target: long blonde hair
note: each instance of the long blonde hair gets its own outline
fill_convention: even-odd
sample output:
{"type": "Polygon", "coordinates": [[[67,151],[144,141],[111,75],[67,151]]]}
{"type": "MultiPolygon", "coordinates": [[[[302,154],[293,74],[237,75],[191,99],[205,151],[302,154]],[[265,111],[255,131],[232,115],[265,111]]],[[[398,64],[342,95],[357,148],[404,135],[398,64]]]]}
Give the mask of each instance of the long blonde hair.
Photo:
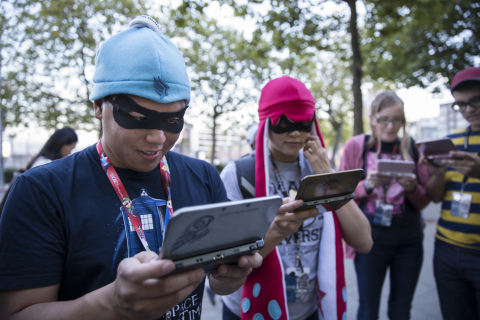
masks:
{"type": "MultiPolygon", "coordinates": [[[[384,109],[395,105],[399,105],[402,109],[404,119],[405,119],[404,103],[403,100],[398,97],[395,92],[387,90],[378,94],[373,101],[371,107],[371,116],[374,117],[380,112],[384,109]]],[[[409,153],[410,145],[410,137],[406,131],[406,120],[404,120],[403,126],[403,135],[400,146],[400,152],[404,160],[410,159],[409,153]]],[[[381,149],[381,141],[376,135],[375,129],[370,120],[370,125],[372,134],[367,142],[367,149],[372,149],[378,142],[379,148],[378,146],[377,154],[379,154],[381,149]]]]}

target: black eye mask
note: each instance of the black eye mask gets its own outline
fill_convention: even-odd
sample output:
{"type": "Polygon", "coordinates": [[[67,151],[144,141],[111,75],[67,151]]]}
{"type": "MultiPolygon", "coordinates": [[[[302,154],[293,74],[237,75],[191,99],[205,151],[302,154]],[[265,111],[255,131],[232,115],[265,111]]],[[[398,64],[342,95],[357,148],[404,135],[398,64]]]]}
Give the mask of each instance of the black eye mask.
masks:
{"type": "Polygon", "coordinates": [[[273,125],[271,119],[270,120],[270,127],[273,133],[280,134],[288,132],[299,131],[307,132],[307,133],[311,132],[313,122],[315,115],[314,115],[310,121],[306,123],[304,122],[293,122],[284,115],[282,115],[279,120],[278,124],[277,125],[273,125]]]}
{"type": "Polygon", "coordinates": [[[184,121],[184,116],[186,109],[176,112],[157,112],[143,107],[134,102],[132,99],[124,95],[118,95],[114,101],[110,96],[106,100],[111,103],[113,107],[113,116],[118,125],[126,129],[157,129],[172,133],[179,133],[183,129],[184,121]],[[142,117],[135,117],[130,115],[129,112],[136,112],[144,116],[142,117]]]}

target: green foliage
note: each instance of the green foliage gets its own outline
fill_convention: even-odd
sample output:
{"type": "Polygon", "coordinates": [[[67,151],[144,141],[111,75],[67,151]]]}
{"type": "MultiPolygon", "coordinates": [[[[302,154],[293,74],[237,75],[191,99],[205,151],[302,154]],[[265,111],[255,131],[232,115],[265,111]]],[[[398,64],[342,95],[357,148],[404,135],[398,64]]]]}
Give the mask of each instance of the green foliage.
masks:
{"type": "MultiPolygon", "coordinates": [[[[342,83],[342,89],[358,93],[345,99],[341,105],[346,106],[348,110],[340,109],[336,106],[331,106],[328,114],[331,127],[339,137],[334,144],[334,153],[340,140],[342,124],[344,117],[353,116],[358,117],[360,121],[354,121],[354,126],[359,133],[363,131],[361,119],[362,114],[361,79],[361,62],[360,51],[353,39],[357,39],[356,28],[356,20],[353,28],[350,19],[350,7],[355,8],[356,0],[343,1],[339,0],[301,0],[297,1],[279,0],[249,1],[245,5],[240,5],[234,0],[221,1],[235,7],[237,15],[253,17],[257,22],[255,35],[272,43],[271,56],[278,57],[277,63],[281,73],[295,76],[305,82],[313,85],[326,69],[329,69],[330,79],[317,83],[317,92],[321,92],[323,97],[332,95],[328,89],[334,86],[332,78],[342,83]],[[350,68],[355,71],[343,72],[345,68],[350,68]],[[318,68],[307,62],[314,61],[318,68]]],[[[320,102],[326,106],[332,101],[323,98],[320,102]]],[[[335,99],[339,98],[345,94],[336,92],[335,99]]]]}
{"type": "Polygon", "coordinates": [[[187,1],[172,12],[172,19],[176,26],[170,30],[171,35],[183,38],[178,44],[184,56],[189,73],[192,90],[192,107],[188,114],[197,121],[201,119],[212,129],[212,148],[211,161],[215,159],[215,146],[217,129],[222,125],[226,127],[236,127],[239,121],[250,125],[253,121],[254,115],[247,112],[240,112],[240,119],[235,119],[232,114],[251,104],[256,104],[258,100],[258,91],[252,92],[252,88],[256,88],[269,73],[269,63],[273,60],[268,58],[269,44],[261,39],[255,38],[250,41],[246,40],[241,32],[232,29],[219,26],[216,20],[208,17],[203,11],[205,7],[201,1],[187,1]]]}
{"type": "MultiPolygon", "coordinates": [[[[375,81],[374,86],[415,85],[427,86],[441,76],[449,78],[459,70],[477,63],[480,55],[480,2],[468,0],[443,0],[397,1],[364,0],[366,11],[364,28],[357,32],[350,21],[351,11],[357,4],[357,0],[251,0],[247,1],[231,0],[210,1],[206,0],[182,1],[178,8],[164,6],[151,12],[162,16],[155,18],[166,26],[164,32],[174,39],[184,54],[190,77],[193,93],[192,107],[189,111],[196,121],[208,122],[214,136],[218,127],[237,127],[237,122],[232,115],[239,113],[241,122],[250,124],[255,115],[245,110],[247,106],[257,105],[261,87],[271,78],[286,74],[298,78],[310,87],[317,102],[318,115],[322,121],[322,128],[329,145],[335,148],[351,135],[352,118],[355,113],[354,128],[362,115],[359,79],[362,74],[362,57],[365,62],[366,79],[375,81]],[[239,20],[255,19],[255,30],[248,37],[239,31],[221,26],[206,14],[211,5],[230,6],[239,20]],[[362,38],[362,56],[356,56],[352,43],[355,38],[362,38]]],[[[27,125],[33,120],[46,129],[65,125],[86,129],[94,129],[91,104],[88,98],[93,70],[95,52],[102,40],[124,28],[134,16],[147,12],[143,0],[100,1],[96,0],[49,0],[43,1],[14,0],[0,2],[1,95],[0,106],[4,112],[5,125],[27,125]]]]}
{"type": "Polygon", "coordinates": [[[61,124],[89,130],[94,128],[92,104],[88,99],[96,49],[102,40],[119,30],[119,25],[124,28],[132,18],[145,12],[145,8],[141,0],[100,1],[94,0],[83,1],[77,0],[48,0],[44,1],[18,0],[3,6],[6,20],[2,27],[1,45],[3,62],[1,96],[1,107],[5,112],[4,125],[26,125],[33,121],[46,128],[56,128],[61,124]]]}
{"type": "MultiPolygon", "coordinates": [[[[345,132],[344,122],[350,125],[353,114],[354,99],[352,93],[352,77],[350,69],[352,56],[348,38],[349,16],[345,14],[349,9],[343,1],[315,1],[311,0],[291,1],[266,1],[250,1],[245,5],[238,5],[236,0],[228,0],[223,2],[235,6],[237,14],[241,16],[250,16],[256,19],[257,25],[254,35],[272,43],[270,55],[277,57],[276,63],[282,74],[287,74],[304,82],[310,87],[317,103],[317,115],[323,120],[321,128],[328,147],[332,148],[332,158],[340,145],[352,132],[345,132]],[[260,9],[260,5],[264,7],[269,5],[267,14],[260,9]],[[324,14],[327,10],[331,14],[324,14]]],[[[359,115],[363,114],[360,108],[359,115]]]]}
{"type": "Polygon", "coordinates": [[[480,2],[469,0],[441,0],[403,1],[393,0],[389,1],[371,0],[366,0],[367,13],[366,18],[366,35],[364,49],[367,73],[371,79],[382,81],[387,80],[402,84],[408,87],[416,85],[424,87],[437,80],[440,75],[451,80],[454,74],[463,69],[474,65],[480,55],[480,2]]]}

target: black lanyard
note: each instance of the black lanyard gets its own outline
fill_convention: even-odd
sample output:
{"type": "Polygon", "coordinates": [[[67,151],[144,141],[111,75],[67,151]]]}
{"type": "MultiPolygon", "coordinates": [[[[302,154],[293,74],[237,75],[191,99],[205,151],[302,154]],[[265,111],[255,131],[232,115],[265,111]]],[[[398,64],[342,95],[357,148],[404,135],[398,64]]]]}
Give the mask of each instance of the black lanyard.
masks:
{"type": "MultiPolygon", "coordinates": [[[[468,152],[469,144],[468,142],[470,133],[471,133],[471,127],[470,125],[467,129],[466,135],[464,139],[464,151],[467,152],[468,152]]],[[[468,176],[464,175],[464,176],[461,188],[461,191],[463,194],[464,188],[467,184],[468,176]]]]}
{"type": "MultiPolygon", "coordinates": [[[[276,166],[272,156],[270,154],[270,158],[274,171],[277,181],[280,185],[280,190],[284,197],[289,197],[289,195],[287,192],[283,183],[283,179],[281,177],[277,167],[276,166]]],[[[301,253],[300,248],[300,242],[299,235],[296,240],[297,247],[296,264],[296,268],[300,269],[303,274],[303,264],[301,263],[300,254],[301,253]]],[[[302,231],[303,227],[303,224],[299,227],[298,231],[302,231]]],[[[300,168],[299,159],[297,162],[300,171],[300,175],[301,177],[301,172],[300,168]]]]}
{"type": "MultiPolygon", "coordinates": [[[[285,197],[289,197],[289,195],[287,192],[283,183],[283,179],[282,179],[280,174],[271,155],[270,154],[270,158],[274,171],[277,181],[279,184],[280,190],[284,198],[285,197]]],[[[299,163],[297,160],[298,166],[299,167],[300,167],[299,163]]]]}

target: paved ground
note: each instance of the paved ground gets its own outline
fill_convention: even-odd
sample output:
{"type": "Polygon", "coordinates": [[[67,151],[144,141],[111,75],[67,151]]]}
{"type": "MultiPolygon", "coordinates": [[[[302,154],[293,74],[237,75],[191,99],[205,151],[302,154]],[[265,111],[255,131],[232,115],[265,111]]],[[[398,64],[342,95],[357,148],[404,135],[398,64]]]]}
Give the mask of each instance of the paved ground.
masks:
{"type": "MultiPolygon", "coordinates": [[[[432,258],[433,260],[433,247],[436,222],[439,216],[440,204],[430,204],[424,211],[426,222],[424,245],[424,259],[419,281],[414,298],[411,314],[411,320],[437,320],[442,318],[441,316],[433,273],[432,258]]],[[[345,259],[348,304],[347,305],[347,320],[352,320],[356,319],[356,312],[358,305],[358,296],[355,271],[351,260],[345,259]]],[[[215,298],[215,305],[212,305],[206,293],[205,295],[202,316],[202,320],[221,320],[221,300],[217,295],[215,298]]],[[[388,281],[386,281],[382,291],[382,298],[379,317],[380,320],[387,320],[386,309],[388,299],[389,287],[388,281]]]]}

